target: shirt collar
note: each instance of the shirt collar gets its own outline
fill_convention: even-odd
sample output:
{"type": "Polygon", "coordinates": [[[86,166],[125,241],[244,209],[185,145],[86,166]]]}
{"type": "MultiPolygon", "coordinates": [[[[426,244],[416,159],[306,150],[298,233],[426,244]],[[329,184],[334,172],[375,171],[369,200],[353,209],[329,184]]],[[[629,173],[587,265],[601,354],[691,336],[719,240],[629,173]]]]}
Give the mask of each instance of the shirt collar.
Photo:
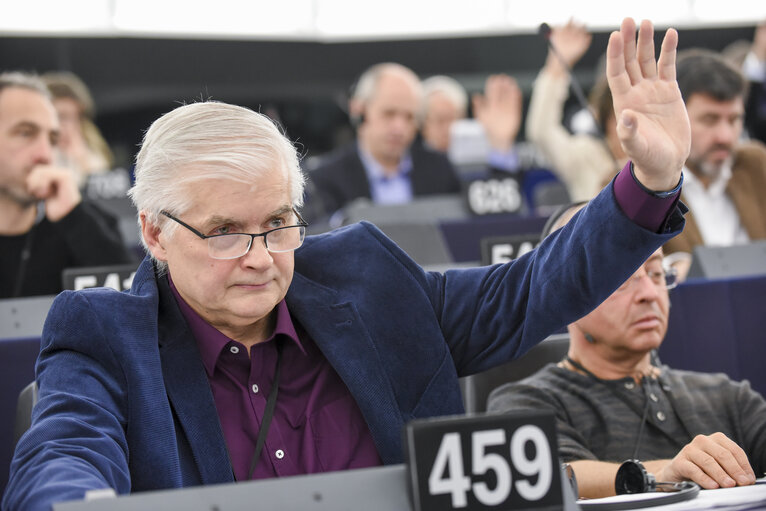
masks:
{"type": "Polygon", "coordinates": [[[392,176],[386,175],[383,166],[368,152],[363,148],[360,142],[357,142],[357,150],[369,181],[383,181],[403,177],[407,175],[412,171],[413,165],[411,156],[409,151],[403,155],[399,162],[396,175],[392,176]]]}
{"type": "MultiPolygon", "coordinates": [[[[215,328],[206,321],[188,305],[177,290],[168,272],[168,282],[181,312],[185,318],[197,343],[203,364],[209,377],[213,377],[218,359],[221,353],[233,340],[215,328]]],[[[283,299],[277,305],[274,310],[276,317],[274,332],[265,342],[270,342],[278,336],[283,335],[295,342],[302,353],[307,354],[299,338],[292,320],[285,300],[283,299]]]]}

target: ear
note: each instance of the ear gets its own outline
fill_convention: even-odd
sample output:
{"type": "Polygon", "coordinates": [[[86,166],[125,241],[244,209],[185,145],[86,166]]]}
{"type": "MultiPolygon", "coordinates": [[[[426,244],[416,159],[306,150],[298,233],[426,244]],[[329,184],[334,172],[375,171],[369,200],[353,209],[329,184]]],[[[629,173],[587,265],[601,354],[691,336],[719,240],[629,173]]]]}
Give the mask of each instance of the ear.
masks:
{"type": "Polygon", "coordinates": [[[351,98],[349,101],[348,106],[349,117],[351,122],[354,126],[357,126],[363,122],[363,119],[365,107],[365,103],[358,99],[351,98]]]}
{"type": "Polygon", "coordinates": [[[153,257],[159,261],[167,262],[167,257],[161,236],[162,232],[159,226],[148,221],[146,213],[142,210],[139,215],[142,236],[147,246],[153,257]]]}

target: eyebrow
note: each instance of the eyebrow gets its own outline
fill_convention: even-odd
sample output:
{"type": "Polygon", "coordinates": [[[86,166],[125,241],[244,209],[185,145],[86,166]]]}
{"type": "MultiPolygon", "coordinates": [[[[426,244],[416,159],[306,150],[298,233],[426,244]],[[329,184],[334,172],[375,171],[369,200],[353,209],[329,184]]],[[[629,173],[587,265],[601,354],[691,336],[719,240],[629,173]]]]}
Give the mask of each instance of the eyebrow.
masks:
{"type": "MultiPolygon", "coordinates": [[[[221,224],[230,224],[238,226],[242,226],[242,222],[229,217],[214,215],[202,223],[206,227],[221,224]]],[[[266,215],[267,220],[268,219],[276,218],[292,212],[294,208],[290,205],[284,205],[266,215]]]]}

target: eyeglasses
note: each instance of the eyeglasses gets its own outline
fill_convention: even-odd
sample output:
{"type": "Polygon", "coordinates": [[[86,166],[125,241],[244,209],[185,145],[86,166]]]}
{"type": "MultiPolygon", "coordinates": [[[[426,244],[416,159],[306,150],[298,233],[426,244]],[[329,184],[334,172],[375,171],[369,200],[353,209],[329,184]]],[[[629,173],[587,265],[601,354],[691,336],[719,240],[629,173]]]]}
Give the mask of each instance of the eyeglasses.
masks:
{"type": "Polygon", "coordinates": [[[674,288],[678,284],[677,277],[677,272],[675,268],[668,268],[670,269],[654,270],[647,270],[645,274],[635,275],[631,277],[616,290],[619,291],[626,291],[632,288],[634,284],[638,283],[645,276],[649,278],[656,287],[663,287],[669,290],[674,288]]]}
{"type": "Polygon", "coordinates": [[[270,252],[277,253],[294,251],[302,245],[305,237],[305,229],[308,225],[294,208],[292,210],[298,220],[298,224],[289,226],[281,227],[257,234],[245,233],[230,233],[211,235],[205,235],[194,228],[163,210],[160,213],[181,225],[202,239],[207,240],[209,257],[222,260],[233,259],[241,257],[248,253],[252,246],[253,240],[257,237],[262,237],[266,248],[270,252]]]}

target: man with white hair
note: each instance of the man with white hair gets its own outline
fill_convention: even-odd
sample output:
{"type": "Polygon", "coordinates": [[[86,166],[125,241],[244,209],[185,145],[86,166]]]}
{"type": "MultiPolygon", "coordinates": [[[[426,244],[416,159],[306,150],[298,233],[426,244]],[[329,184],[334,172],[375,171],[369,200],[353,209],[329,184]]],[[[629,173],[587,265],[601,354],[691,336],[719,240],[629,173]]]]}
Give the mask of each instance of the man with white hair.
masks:
{"type": "MultiPolygon", "coordinates": [[[[486,80],[483,94],[475,94],[472,98],[472,107],[474,116],[481,127],[488,147],[487,162],[490,172],[517,172],[521,167],[515,143],[520,127],[522,114],[522,92],[515,80],[510,76],[503,74],[490,75],[486,80]]],[[[421,130],[423,143],[428,147],[444,153],[448,153],[452,137],[453,123],[467,116],[468,94],[459,82],[447,76],[437,75],[423,80],[423,118],[421,130]]]]}
{"type": "Polygon", "coordinates": [[[456,121],[465,118],[468,112],[468,94],[461,84],[454,79],[443,75],[436,75],[423,80],[423,119],[421,131],[424,143],[431,148],[444,153],[449,149],[452,124],[456,121]]]}
{"type": "Polygon", "coordinates": [[[396,204],[409,202],[415,197],[427,195],[459,193],[460,185],[454,169],[446,156],[417,144],[413,145],[420,121],[422,93],[421,82],[412,70],[397,63],[381,63],[371,67],[360,76],[349,103],[349,114],[357,132],[357,142],[336,150],[323,158],[318,167],[312,170],[308,176],[313,185],[313,191],[308,200],[312,202],[312,209],[329,216],[357,198],[367,198],[378,204],[396,204]]]}
{"type": "Polygon", "coordinates": [[[562,326],[594,308],[653,251],[682,228],[681,169],[689,146],[689,128],[673,71],[677,32],[669,30],[655,64],[652,23],[642,22],[637,43],[635,22],[627,19],[610,40],[610,73],[624,144],[633,161],[581,214],[582,221],[546,241],[540,248],[509,264],[439,273],[424,271],[373,225],[362,223],[307,238],[301,215],[302,179],[294,147],[267,118],[248,109],[216,102],[182,106],[158,119],[147,132],[137,160],[135,186],[130,192],[139,212],[142,238],[150,254],[139,267],[129,293],[98,289],[62,293],[54,302],[47,320],[37,370],[39,396],[31,426],[17,446],[3,503],[3,510],[48,510],[53,502],[81,498],[89,489],[110,488],[121,493],[402,463],[401,428],[411,419],[462,413],[458,378],[513,359],[562,326]]]}

